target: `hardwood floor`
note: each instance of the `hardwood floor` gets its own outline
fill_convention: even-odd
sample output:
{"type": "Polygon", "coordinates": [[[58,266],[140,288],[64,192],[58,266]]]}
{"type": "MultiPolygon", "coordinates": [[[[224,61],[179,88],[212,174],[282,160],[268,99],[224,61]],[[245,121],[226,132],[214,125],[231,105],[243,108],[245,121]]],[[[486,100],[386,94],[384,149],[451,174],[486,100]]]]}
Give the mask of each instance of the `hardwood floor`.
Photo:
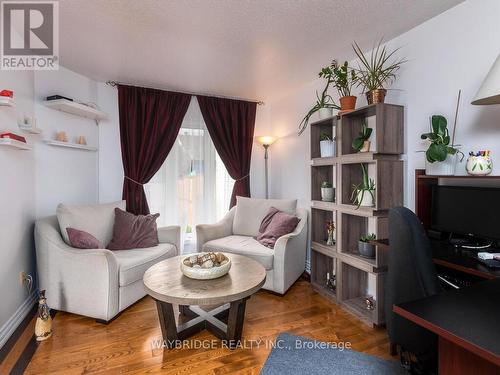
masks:
{"type": "Polygon", "coordinates": [[[284,297],[261,291],[248,300],[243,335],[249,347],[230,350],[221,346],[220,341],[205,330],[187,341],[193,346],[201,340],[206,344],[215,340],[215,348],[192,347],[167,350],[152,348],[152,341],[162,340],[155,302],[148,296],[128,309],[109,325],[98,324],[92,319],[60,312],[55,316],[53,337],[46,342],[41,343],[26,370],[25,374],[156,374],[258,374],[272,348],[264,344],[265,340],[274,340],[279,333],[285,332],[329,342],[350,342],[355,350],[390,359],[388,338],[385,330],[380,328],[370,328],[350,314],[312,290],[310,284],[304,280],[299,280],[284,297]],[[259,347],[256,345],[259,340],[263,340],[259,347]]]}

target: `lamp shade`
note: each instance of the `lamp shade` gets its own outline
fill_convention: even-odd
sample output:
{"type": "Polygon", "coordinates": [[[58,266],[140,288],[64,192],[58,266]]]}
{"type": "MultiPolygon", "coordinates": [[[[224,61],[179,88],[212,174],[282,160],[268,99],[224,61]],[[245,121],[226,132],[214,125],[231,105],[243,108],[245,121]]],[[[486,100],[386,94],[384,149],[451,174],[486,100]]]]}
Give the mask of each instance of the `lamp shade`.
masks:
{"type": "Polygon", "coordinates": [[[471,104],[476,105],[483,105],[500,104],[500,53],[496,59],[492,67],[483,82],[479,90],[471,103],[471,104]]]}
{"type": "Polygon", "coordinates": [[[271,136],[261,136],[257,137],[257,140],[260,144],[268,146],[269,145],[273,144],[276,140],[278,138],[271,136]]]}

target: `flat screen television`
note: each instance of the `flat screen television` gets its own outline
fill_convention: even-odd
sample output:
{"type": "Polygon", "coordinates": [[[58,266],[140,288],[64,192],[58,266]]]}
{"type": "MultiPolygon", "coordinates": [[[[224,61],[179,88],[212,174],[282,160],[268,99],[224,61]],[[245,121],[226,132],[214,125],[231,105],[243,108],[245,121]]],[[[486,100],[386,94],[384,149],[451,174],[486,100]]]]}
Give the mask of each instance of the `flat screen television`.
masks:
{"type": "Polygon", "coordinates": [[[434,186],[432,191],[431,216],[431,229],[443,232],[448,232],[459,235],[471,235],[483,239],[496,241],[500,241],[500,188],[465,187],[449,186],[434,186]]]}

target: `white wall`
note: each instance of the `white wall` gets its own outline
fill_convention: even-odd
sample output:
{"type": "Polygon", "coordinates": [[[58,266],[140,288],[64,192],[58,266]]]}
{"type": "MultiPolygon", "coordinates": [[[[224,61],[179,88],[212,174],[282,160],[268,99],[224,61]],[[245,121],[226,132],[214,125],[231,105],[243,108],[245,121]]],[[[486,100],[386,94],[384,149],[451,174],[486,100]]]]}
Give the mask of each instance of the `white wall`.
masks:
{"type": "Polygon", "coordinates": [[[61,202],[76,204],[97,203],[98,185],[98,153],[48,146],[42,140],[55,138],[55,131],[65,130],[72,142],[77,135],[85,135],[89,145],[98,145],[98,128],[93,121],[53,110],[43,106],[42,101],[47,95],[59,94],[73,98],[83,102],[97,102],[97,83],[62,67],[59,71],[32,72],[26,71],[0,71],[1,89],[8,88],[15,92],[15,107],[0,107],[0,131],[9,131],[25,136],[33,147],[32,151],[22,151],[0,147],[0,169],[2,173],[0,188],[2,200],[0,212],[0,280],[2,299],[0,306],[0,348],[32,306],[33,299],[19,283],[19,272],[24,271],[36,278],[33,232],[35,218],[54,214],[57,204],[61,202]],[[36,116],[39,126],[43,131],[43,135],[29,135],[20,131],[17,124],[26,116],[36,116]]]}
{"type": "MultiPolygon", "coordinates": [[[[500,2],[493,0],[474,1],[468,0],[388,42],[390,48],[401,47],[400,55],[408,59],[393,87],[386,98],[386,102],[405,105],[405,205],[414,208],[414,169],[424,168],[424,154],[415,152],[425,149],[425,143],[420,140],[420,134],[427,130],[429,116],[433,114],[444,114],[452,125],[458,89],[463,89],[456,140],[466,155],[471,150],[488,149],[492,151],[494,162],[493,174],[500,174],[500,106],[473,106],[469,104],[499,52],[500,40],[500,2]]],[[[273,147],[272,173],[272,198],[299,198],[299,205],[307,207],[310,201],[309,128],[300,138],[296,134],[300,120],[314,102],[316,89],[322,88],[320,80],[313,80],[308,84],[270,103],[270,120],[273,134],[281,138],[273,147]]],[[[364,96],[359,95],[357,107],[367,104],[364,96]]],[[[460,174],[465,174],[465,160],[457,169],[460,174]]],[[[326,62],[318,60],[318,71],[326,62]]]]}

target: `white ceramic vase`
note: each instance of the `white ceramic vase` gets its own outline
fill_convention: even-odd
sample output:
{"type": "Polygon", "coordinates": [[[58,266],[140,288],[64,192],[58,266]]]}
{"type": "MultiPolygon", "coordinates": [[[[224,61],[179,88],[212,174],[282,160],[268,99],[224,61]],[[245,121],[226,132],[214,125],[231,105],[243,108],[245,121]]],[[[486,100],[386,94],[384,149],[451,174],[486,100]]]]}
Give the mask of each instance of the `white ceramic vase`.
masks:
{"type": "Polygon", "coordinates": [[[333,116],[333,109],[331,108],[320,108],[318,111],[319,118],[320,120],[325,119],[329,117],[333,116]]]}
{"type": "Polygon", "coordinates": [[[334,188],[332,187],[330,188],[321,188],[321,197],[322,201],[331,202],[335,201],[334,200],[334,188]]]}
{"type": "Polygon", "coordinates": [[[431,163],[425,160],[425,167],[426,175],[441,175],[446,176],[451,175],[455,175],[456,165],[458,158],[458,153],[454,154],[448,154],[446,159],[444,161],[431,163]]]}
{"type": "Polygon", "coordinates": [[[466,170],[468,174],[473,175],[489,175],[492,171],[492,159],[488,156],[469,156],[467,160],[466,166],[466,170]]]}
{"type": "Polygon", "coordinates": [[[334,157],[335,155],[335,142],[331,140],[322,140],[324,141],[320,141],[320,156],[323,157],[334,157]]]}
{"type": "MultiPolygon", "coordinates": [[[[373,207],[374,205],[374,199],[372,195],[369,191],[365,190],[367,191],[359,191],[357,195],[357,200],[358,204],[360,202],[359,206],[364,207],[373,207]]],[[[375,194],[375,191],[372,191],[373,195],[375,194]]]]}

